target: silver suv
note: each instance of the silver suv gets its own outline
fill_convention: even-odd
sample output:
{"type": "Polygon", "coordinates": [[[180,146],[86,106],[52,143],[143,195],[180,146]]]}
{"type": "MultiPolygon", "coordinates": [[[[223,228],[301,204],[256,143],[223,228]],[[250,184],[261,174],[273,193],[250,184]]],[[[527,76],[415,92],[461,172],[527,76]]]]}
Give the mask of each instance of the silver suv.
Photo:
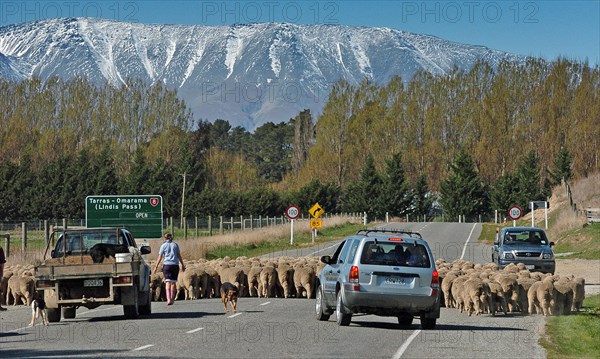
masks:
{"type": "Polygon", "coordinates": [[[414,316],[419,316],[422,329],[433,329],[440,315],[439,278],[431,251],[427,243],[419,233],[401,230],[383,229],[359,230],[355,235],[345,238],[332,256],[324,256],[320,258],[326,265],[319,274],[316,293],[316,318],[325,322],[335,311],[337,324],[343,326],[349,325],[353,314],[363,313],[384,316],[396,316],[401,327],[411,326],[414,316]]]}

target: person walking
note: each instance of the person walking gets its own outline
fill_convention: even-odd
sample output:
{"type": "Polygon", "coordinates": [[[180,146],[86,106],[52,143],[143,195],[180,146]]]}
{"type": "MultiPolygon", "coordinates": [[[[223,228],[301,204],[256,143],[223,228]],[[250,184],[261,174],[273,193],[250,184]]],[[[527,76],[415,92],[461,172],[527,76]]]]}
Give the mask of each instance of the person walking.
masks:
{"type": "Polygon", "coordinates": [[[171,233],[168,232],[163,235],[164,242],[159,249],[159,256],[156,262],[155,267],[153,272],[156,273],[161,262],[164,257],[163,270],[167,300],[167,305],[172,305],[175,299],[176,293],[176,284],[179,272],[179,261],[181,264],[181,271],[185,272],[185,266],[178,245],[173,241],[173,237],[171,233]]]}
{"type": "MultiPolygon", "coordinates": [[[[4,277],[3,276],[3,273],[4,265],[6,262],[6,260],[4,252],[2,246],[0,246],[0,278],[4,277]]],[[[0,303],[0,311],[6,311],[7,309],[1,306],[1,301],[0,303]]]]}

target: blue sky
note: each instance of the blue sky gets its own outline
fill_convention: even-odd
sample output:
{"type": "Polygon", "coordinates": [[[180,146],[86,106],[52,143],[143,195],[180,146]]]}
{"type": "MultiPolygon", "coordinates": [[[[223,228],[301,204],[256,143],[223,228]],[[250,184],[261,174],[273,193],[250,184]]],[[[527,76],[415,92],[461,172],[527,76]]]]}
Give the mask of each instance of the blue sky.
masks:
{"type": "Polygon", "coordinates": [[[600,64],[600,0],[574,1],[489,1],[481,0],[450,1],[408,0],[384,1],[330,1],[326,0],[288,1],[263,0],[251,1],[200,1],[196,0],[172,1],[145,0],[133,1],[105,0],[94,1],[56,0],[50,1],[0,0],[0,26],[52,17],[89,16],[115,20],[148,23],[210,25],[224,25],[236,23],[269,22],[286,22],[302,24],[337,24],[386,27],[417,33],[434,35],[448,40],[470,44],[483,45],[491,48],[518,54],[542,57],[551,60],[559,56],[580,60],[588,59],[591,65],[600,64]]]}

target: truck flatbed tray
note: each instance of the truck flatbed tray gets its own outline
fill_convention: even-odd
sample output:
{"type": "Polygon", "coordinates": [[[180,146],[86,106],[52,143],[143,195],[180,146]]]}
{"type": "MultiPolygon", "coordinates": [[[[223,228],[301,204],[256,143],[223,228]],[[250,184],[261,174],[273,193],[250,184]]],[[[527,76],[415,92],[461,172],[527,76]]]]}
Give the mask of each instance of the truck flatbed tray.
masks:
{"type": "Polygon", "coordinates": [[[43,277],[49,279],[75,277],[80,278],[87,275],[96,276],[109,276],[133,274],[134,266],[132,266],[132,262],[125,262],[121,263],[108,263],[94,264],[72,265],[67,265],[63,266],[57,265],[42,265],[37,267],[35,275],[38,278],[43,277]]]}

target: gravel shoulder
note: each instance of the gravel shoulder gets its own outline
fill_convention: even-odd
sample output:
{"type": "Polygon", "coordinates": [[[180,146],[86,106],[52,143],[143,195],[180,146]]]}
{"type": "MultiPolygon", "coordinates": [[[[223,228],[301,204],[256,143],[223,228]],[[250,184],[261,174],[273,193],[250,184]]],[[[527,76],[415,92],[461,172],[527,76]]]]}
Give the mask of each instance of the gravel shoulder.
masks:
{"type": "Polygon", "coordinates": [[[571,275],[580,276],[585,279],[586,287],[586,295],[600,294],[600,260],[569,259],[556,259],[556,274],[563,275],[571,275]]]}

